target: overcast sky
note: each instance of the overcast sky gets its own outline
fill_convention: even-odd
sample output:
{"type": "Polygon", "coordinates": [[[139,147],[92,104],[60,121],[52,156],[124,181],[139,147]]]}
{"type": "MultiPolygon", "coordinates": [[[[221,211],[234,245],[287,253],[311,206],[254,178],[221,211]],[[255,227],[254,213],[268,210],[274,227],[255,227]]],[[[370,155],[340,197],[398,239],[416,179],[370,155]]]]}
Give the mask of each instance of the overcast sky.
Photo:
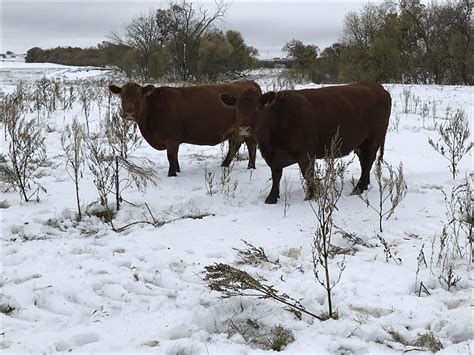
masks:
{"type": "MultiPolygon", "coordinates": [[[[81,47],[94,46],[107,38],[112,31],[120,32],[123,25],[141,13],[147,13],[150,9],[167,8],[166,1],[67,1],[40,1],[2,0],[1,18],[2,16],[1,53],[8,50],[18,53],[24,53],[31,47],[50,48],[60,46],[77,46],[81,47]]],[[[322,49],[337,41],[341,37],[344,15],[351,10],[358,11],[368,1],[308,1],[304,2],[278,1],[245,1],[233,0],[223,22],[217,24],[223,30],[234,29],[240,31],[248,44],[257,48],[262,58],[282,56],[281,49],[287,42],[294,38],[304,42],[318,45],[322,49]]],[[[213,8],[213,2],[201,2],[205,7],[213,8]]]]}

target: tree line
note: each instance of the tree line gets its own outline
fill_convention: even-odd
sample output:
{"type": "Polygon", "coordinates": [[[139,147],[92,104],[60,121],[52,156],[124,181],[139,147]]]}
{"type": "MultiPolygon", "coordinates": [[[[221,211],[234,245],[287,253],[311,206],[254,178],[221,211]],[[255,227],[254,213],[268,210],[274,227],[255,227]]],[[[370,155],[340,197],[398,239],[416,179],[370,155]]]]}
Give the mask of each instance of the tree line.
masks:
{"type": "MultiPolygon", "coordinates": [[[[457,84],[472,85],[474,81],[472,67],[474,67],[473,28],[471,21],[473,6],[469,0],[455,0],[439,3],[422,4],[419,0],[401,0],[397,3],[386,1],[380,4],[368,3],[358,12],[349,12],[345,17],[341,40],[322,50],[316,44],[306,44],[296,39],[290,41],[282,48],[287,54],[285,65],[292,69],[287,72],[297,78],[318,83],[338,83],[360,81],[393,82],[433,84],[457,84]]],[[[214,10],[210,11],[187,0],[172,0],[169,7],[140,15],[124,26],[122,33],[114,33],[109,40],[89,49],[59,47],[54,49],[31,48],[27,53],[26,62],[50,62],[72,65],[117,66],[129,77],[138,77],[146,81],[165,77],[172,80],[207,80],[211,81],[240,77],[245,70],[275,64],[257,60],[258,50],[246,44],[241,32],[232,30],[224,33],[216,27],[223,19],[230,5],[218,1],[214,10]]]]}
{"type": "Polygon", "coordinates": [[[402,0],[397,4],[387,1],[380,4],[367,3],[359,13],[350,12],[345,16],[342,40],[321,51],[316,45],[302,43],[296,39],[284,46],[289,58],[294,60],[294,74],[318,83],[338,83],[358,81],[392,82],[430,84],[459,84],[470,85],[474,84],[474,51],[472,18],[473,4],[468,0],[449,1],[441,3],[422,4],[419,0],[402,0]]]}
{"type": "Polygon", "coordinates": [[[218,1],[214,10],[210,11],[198,4],[191,3],[187,0],[171,0],[169,8],[154,10],[136,17],[124,26],[121,33],[113,33],[109,41],[105,41],[95,47],[83,49],[79,48],[63,47],[52,49],[31,48],[27,53],[26,62],[52,62],[70,65],[116,66],[129,77],[139,77],[145,81],[166,77],[172,80],[206,80],[213,81],[223,78],[240,76],[242,71],[253,68],[257,65],[258,50],[247,45],[241,33],[233,30],[223,32],[216,27],[217,23],[222,20],[230,5],[218,1]]]}

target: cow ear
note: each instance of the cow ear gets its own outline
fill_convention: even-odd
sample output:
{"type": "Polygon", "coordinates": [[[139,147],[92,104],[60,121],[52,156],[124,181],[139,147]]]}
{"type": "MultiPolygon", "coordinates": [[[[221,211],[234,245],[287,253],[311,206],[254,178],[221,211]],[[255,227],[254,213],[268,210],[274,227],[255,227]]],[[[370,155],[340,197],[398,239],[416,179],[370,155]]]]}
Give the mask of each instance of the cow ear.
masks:
{"type": "Polygon", "coordinates": [[[116,94],[120,94],[121,92],[121,88],[116,86],[112,84],[112,85],[109,86],[109,90],[113,93],[116,94]]]}
{"type": "Polygon", "coordinates": [[[219,98],[222,103],[227,106],[235,106],[237,100],[235,97],[228,93],[221,93],[220,95],[219,93],[219,98]]]}
{"type": "Polygon", "coordinates": [[[276,96],[276,93],[272,91],[270,91],[261,96],[260,100],[262,105],[265,106],[269,106],[273,104],[276,96]]]}
{"type": "Polygon", "coordinates": [[[151,94],[155,88],[153,85],[148,85],[144,87],[143,86],[142,91],[143,95],[147,96],[151,94]]]}

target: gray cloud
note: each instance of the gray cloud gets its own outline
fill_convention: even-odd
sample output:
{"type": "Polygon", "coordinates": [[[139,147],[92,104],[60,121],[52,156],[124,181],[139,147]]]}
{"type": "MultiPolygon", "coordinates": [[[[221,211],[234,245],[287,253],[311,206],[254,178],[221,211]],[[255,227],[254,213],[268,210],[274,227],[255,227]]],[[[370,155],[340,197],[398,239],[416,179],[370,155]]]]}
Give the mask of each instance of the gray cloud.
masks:
{"type": "MultiPolygon", "coordinates": [[[[24,52],[34,46],[45,48],[60,46],[93,46],[104,40],[114,31],[120,31],[122,25],[139,14],[150,10],[166,6],[166,2],[125,1],[75,2],[71,1],[53,2],[44,1],[16,2],[2,2],[2,28],[3,50],[11,50],[15,52],[24,52]]],[[[248,44],[258,48],[262,57],[280,56],[282,46],[293,38],[317,45],[323,48],[338,40],[341,36],[344,15],[349,11],[360,9],[364,3],[359,2],[234,2],[228,11],[225,20],[218,26],[225,30],[234,29],[242,33],[248,44]]],[[[212,3],[202,3],[203,6],[212,8],[212,3]]]]}

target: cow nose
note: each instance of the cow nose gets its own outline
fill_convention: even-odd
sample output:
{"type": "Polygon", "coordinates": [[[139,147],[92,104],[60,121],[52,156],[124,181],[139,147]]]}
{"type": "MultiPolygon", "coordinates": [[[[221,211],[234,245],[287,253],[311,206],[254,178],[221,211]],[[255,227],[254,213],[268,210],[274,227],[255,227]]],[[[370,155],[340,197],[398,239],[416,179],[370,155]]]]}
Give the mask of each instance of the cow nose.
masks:
{"type": "Polygon", "coordinates": [[[249,126],[240,126],[239,129],[239,135],[244,137],[249,136],[251,135],[250,128],[249,126]]]}
{"type": "Polygon", "coordinates": [[[126,112],[128,111],[124,112],[123,117],[124,118],[129,120],[133,120],[134,118],[134,113],[132,112],[126,112]]]}

